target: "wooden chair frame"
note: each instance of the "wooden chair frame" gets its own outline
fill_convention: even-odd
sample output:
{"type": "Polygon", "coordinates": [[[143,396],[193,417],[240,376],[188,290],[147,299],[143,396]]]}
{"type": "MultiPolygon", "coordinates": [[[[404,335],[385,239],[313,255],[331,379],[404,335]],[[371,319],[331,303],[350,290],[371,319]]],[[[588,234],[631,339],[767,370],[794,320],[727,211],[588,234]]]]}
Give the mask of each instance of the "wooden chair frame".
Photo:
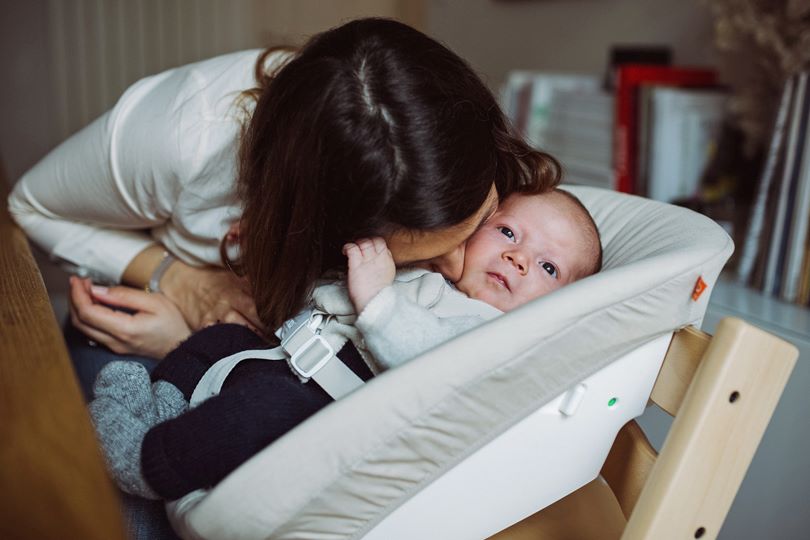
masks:
{"type": "MultiPolygon", "coordinates": [[[[658,456],[634,421],[621,430],[603,468],[602,477],[546,509],[491,538],[500,540],[584,538],[660,539],[715,538],[718,533],[799,354],[795,347],[738,319],[723,319],[714,338],[691,327],[676,332],[650,399],[676,418],[658,456]]],[[[0,449],[0,538],[51,538],[124,539],[124,527],[113,485],[107,477],[84,403],[40,274],[23,233],[12,224],[5,206],[6,182],[0,169],[0,347],[0,417],[3,427],[0,449]]]]}
{"type": "Polygon", "coordinates": [[[657,540],[698,538],[703,539],[716,538],[798,357],[798,350],[792,345],[739,319],[727,317],[720,322],[714,337],[690,326],[675,333],[652,393],[650,400],[675,418],[659,456],[634,420],[620,431],[602,470],[602,477],[551,506],[493,537],[492,540],[585,539],[657,540]]]}

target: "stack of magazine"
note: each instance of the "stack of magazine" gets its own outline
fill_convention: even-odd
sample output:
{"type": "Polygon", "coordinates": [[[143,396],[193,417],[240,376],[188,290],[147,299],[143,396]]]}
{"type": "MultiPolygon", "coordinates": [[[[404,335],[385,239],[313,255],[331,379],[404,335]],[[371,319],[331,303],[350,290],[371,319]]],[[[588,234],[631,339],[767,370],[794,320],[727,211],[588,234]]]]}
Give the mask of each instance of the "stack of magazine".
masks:
{"type": "Polygon", "coordinates": [[[806,306],[810,305],[810,185],[810,91],[809,74],[805,71],[789,79],[784,88],[766,161],[753,205],[738,270],[739,281],[783,300],[806,306]]]}

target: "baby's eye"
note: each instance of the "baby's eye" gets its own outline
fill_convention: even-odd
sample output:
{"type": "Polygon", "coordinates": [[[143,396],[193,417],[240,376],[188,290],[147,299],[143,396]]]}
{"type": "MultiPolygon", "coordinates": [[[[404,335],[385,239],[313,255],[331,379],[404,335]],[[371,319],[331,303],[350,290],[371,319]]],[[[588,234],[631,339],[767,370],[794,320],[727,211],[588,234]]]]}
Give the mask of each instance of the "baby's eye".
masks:
{"type": "Polygon", "coordinates": [[[551,276],[556,279],[558,279],[558,273],[557,269],[554,265],[554,264],[547,262],[541,262],[540,264],[543,269],[544,270],[551,276]]]}
{"type": "Polygon", "coordinates": [[[505,236],[511,240],[514,240],[515,237],[513,232],[508,227],[502,226],[497,228],[499,229],[498,230],[505,236]]]}

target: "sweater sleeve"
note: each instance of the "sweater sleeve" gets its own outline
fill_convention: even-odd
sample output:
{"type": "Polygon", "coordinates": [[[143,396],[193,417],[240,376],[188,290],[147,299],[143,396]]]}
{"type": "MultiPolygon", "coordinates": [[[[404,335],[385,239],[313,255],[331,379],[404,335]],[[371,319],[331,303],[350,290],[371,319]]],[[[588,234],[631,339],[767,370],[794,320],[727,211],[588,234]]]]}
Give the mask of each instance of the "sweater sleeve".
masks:
{"type": "MultiPolygon", "coordinates": [[[[108,282],[119,282],[124,271],[134,257],[153,242],[153,233],[176,228],[178,202],[198,167],[196,154],[207,134],[201,129],[190,129],[189,125],[206,112],[200,99],[192,99],[200,85],[189,67],[182,67],[140,80],[127,90],[112,109],[63,142],[20,178],[8,201],[10,214],[31,239],[70,270],[108,282]]],[[[176,252],[182,259],[186,254],[176,252]]]]}
{"type": "Polygon", "coordinates": [[[475,315],[439,317],[426,308],[407,298],[390,285],[372,299],[357,319],[356,325],[363,335],[366,346],[377,362],[379,370],[385,370],[399,365],[444,342],[485,322],[484,318],[475,315]]]}
{"type": "Polygon", "coordinates": [[[126,187],[116,181],[110,157],[111,113],[107,113],[64,142],[50,153],[19,180],[8,200],[10,214],[31,239],[53,257],[78,273],[90,276],[99,281],[118,282],[125,268],[136,255],[154,241],[140,229],[146,229],[160,222],[163,218],[157,215],[150,216],[133,206],[126,187]]]}

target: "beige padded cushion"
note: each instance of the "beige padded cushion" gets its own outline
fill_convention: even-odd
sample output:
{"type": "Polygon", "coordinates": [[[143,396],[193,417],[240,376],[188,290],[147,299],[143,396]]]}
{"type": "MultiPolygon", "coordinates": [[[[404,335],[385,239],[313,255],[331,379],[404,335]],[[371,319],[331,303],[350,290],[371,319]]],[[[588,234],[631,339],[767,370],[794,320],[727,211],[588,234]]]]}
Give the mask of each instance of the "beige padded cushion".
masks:
{"type": "Polygon", "coordinates": [[[332,539],[357,538],[405,500],[481,446],[574,384],[636,347],[665,332],[701,322],[713,284],[734,247],[724,230],[706,217],[681,208],[611,191],[582,187],[568,187],[590,209],[600,228],[605,254],[604,271],[523,306],[430,351],[403,366],[379,376],[358,391],[324,409],[250,460],[207,494],[199,493],[168,507],[176,528],[188,538],[225,538],[332,539]],[[695,302],[691,295],[699,276],[710,286],[695,302]]]}

